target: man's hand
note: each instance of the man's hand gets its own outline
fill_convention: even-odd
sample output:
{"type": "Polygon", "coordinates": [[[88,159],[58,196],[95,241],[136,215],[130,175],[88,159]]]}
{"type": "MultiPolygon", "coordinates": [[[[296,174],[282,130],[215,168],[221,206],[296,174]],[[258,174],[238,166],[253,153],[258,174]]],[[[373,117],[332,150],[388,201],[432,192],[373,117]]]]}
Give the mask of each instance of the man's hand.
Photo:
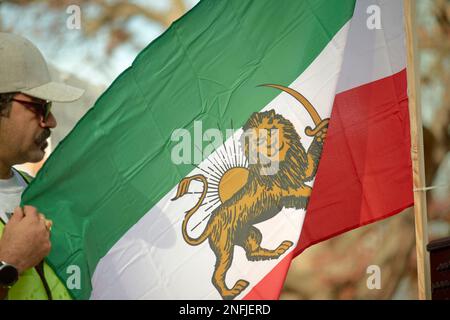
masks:
{"type": "Polygon", "coordinates": [[[35,266],[47,256],[51,249],[50,234],[51,221],[45,219],[44,215],[39,213],[35,207],[29,206],[24,206],[24,208],[17,207],[14,211],[14,214],[4,228],[3,235],[0,241],[0,260],[8,263],[16,267],[20,273],[35,266]]]}

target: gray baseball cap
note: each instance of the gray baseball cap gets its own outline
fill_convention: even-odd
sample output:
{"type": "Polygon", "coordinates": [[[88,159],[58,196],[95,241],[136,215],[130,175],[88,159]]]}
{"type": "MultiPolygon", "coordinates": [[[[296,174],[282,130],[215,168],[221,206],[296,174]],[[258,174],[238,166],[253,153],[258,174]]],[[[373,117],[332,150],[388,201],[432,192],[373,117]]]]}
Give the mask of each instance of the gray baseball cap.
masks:
{"type": "Polygon", "coordinates": [[[63,83],[53,82],[46,62],[42,54],[38,48],[25,38],[14,34],[0,32],[0,93],[16,92],[20,92],[40,99],[57,102],[69,102],[74,101],[80,98],[84,92],[84,90],[67,85],[63,83]]]}

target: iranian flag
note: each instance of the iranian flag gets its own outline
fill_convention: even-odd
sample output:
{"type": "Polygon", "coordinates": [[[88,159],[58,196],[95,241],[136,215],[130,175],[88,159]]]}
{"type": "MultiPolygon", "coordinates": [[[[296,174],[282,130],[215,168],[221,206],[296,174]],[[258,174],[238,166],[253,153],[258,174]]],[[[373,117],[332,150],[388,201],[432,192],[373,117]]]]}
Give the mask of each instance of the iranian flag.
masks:
{"type": "Polygon", "coordinates": [[[54,152],[24,194],[22,203],[36,206],[53,220],[52,249],[48,261],[62,280],[68,282],[72,297],[79,299],[277,299],[292,259],[308,246],[346,231],[397,213],[413,204],[402,1],[339,0],[245,1],[239,0],[201,2],[140,53],[131,66],[120,75],[54,152]],[[78,267],[81,273],[79,285],[70,278],[78,267]]]}

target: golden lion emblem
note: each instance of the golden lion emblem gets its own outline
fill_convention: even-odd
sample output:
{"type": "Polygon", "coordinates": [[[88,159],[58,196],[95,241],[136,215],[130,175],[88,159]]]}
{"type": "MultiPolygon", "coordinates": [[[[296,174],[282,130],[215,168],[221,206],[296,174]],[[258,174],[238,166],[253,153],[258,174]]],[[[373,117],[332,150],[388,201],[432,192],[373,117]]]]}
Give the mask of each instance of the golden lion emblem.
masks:
{"type": "Polygon", "coordinates": [[[188,191],[191,181],[195,180],[203,183],[203,191],[196,205],[186,213],[182,226],[182,233],[185,241],[191,245],[198,245],[208,239],[210,246],[216,257],[215,269],[212,278],[212,283],[224,299],[233,299],[248,286],[249,282],[243,279],[238,280],[231,289],[225,283],[226,274],[232,263],[234,246],[242,246],[249,261],[276,259],[282,255],[294,244],[290,241],[283,241],[275,249],[261,248],[262,234],[254,225],[274,217],[284,208],[306,209],[312,189],[305,183],[314,179],[327,129],[329,119],[321,120],[316,111],[305,97],[292,89],[276,85],[266,85],[280,89],[290,94],[304,105],[314,120],[316,129],[306,128],[305,133],[315,138],[306,152],[292,123],[281,115],[272,110],[252,114],[243,128],[246,135],[242,137],[245,155],[249,161],[247,180],[240,188],[225,198],[219,206],[214,209],[204,231],[196,238],[192,238],[187,231],[187,225],[191,217],[203,203],[208,185],[207,179],[201,174],[185,178],[179,183],[175,200],[185,195],[188,191]],[[278,138],[268,136],[262,145],[259,140],[261,130],[269,131],[277,128],[278,138]],[[278,169],[274,174],[263,174],[268,167],[272,166],[275,161],[278,169]],[[260,162],[259,158],[263,158],[267,161],[260,162]]]}

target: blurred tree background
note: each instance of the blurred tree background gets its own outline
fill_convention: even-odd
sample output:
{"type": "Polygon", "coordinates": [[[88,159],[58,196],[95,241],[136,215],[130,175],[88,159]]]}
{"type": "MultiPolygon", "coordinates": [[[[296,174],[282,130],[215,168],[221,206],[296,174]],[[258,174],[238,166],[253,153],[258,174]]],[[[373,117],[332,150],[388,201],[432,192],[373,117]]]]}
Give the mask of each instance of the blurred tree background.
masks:
{"type": "MultiPolygon", "coordinates": [[[[105,0],[2,0],[0,4],[0,30],[22,34],[37,44],[52,65],[52,73],[68,82],[88,89],[86,97],[69,112],[63,111],[57,115],[60,124],[59,133],[55,130],[56,144],[61,140],[117,75],[128,67],[138,52],[159,35],[175,20],[196,4],[199,0],[141,0],[127,1],[105,0]],[[67,19],[72,12],[67,11],[70,5],[78,5],[81,9],[81,29],[69,30],[66,25],[67,19]]],[[[293,261],[280,299],[417,299],[414,217],[412,210],[408,209],[393,217],[349,232],[309,248],[293,261]],[[369,265],[378,265],[382,273],[382,289],[368,290],[366,283],[368,276],[366,270],[369,265]]],[[[430,240],[450,236],[450,46],[450,0],[417,0],[418,39],[420,51],[420,64],[427,186],[438,186],[427,193],[430,240]]]]}

